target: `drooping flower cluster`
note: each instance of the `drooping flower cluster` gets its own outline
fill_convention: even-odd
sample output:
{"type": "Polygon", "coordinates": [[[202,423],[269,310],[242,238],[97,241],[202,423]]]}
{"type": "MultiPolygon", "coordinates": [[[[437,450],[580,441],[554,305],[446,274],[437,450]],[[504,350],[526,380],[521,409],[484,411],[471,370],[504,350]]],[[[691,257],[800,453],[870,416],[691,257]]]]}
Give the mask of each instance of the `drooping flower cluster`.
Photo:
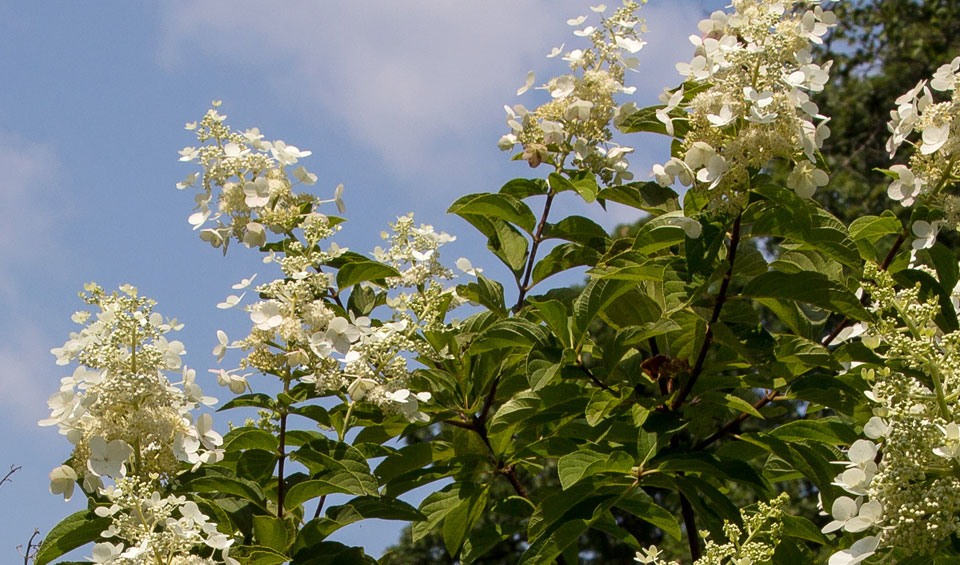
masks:
{"type": "MultiPolygon", "coordinates": [[[[533,168],[544,162],[559,169],[564,167],[568,157],[572,157],[572,165],[595,174],[605,183],[618,183],[632,178],[626,156],[634,149],[611,143],[611,123],[635,110],[635,105],[618,106],[614,98],[619,92],[631,93],[636,89],[624,86],[625,69],[636,69],[638,62],[634,55],[646,44],[639,37],[644,21],[635,15],[642,2],[626,1],[608,17],[604,16],[606,5],[595,6],[590,9],[601,17],[598,25],[589,24],[587,15],[568,20],[568,24],[577,28],[573,35],[590,39],[592,47],[564,52],[562,44],[551,52],[549,58],[560,56],[569,64],[572,73],[552,78],[540,87],[550,94],[551,100],[531,111],[521,105],[505,106],[510,133],[502,136],[498,144],[502,150],[511,150],[519,143],[523,149],[522,156],[533,168]]],[[[518,94],[522,94],[533,86],[536,78],[531,70],[518,94]]]]}
{"type": "Polygon", "coordinates": [[[941,66],[930,81],[924,80],[896,100],[897,109],[891,111],[887,129],[892,133],[886,145],[892,159],[903,142],[915,148],[908,165],[898,164],[891,167],[889,174],[894,178],[888,189],[888,196],[906,206],[911,206],[920,198],[934,204],[946,213],[946,222],[953,227],[960,227],[960,196],[943,191],[960,178],[960,95],[956,89],[960,79],[960,56],[941,66]],[[935,102],[933,91],[950,96],[949,100],[935,102]]]}
{"type": "Polygon", "coordinates": [[[199,146],[181,149],[181,162],[199,162],[203,169],[202,174],[194,172],[176,186],[181,190],[195,185],[199,177],[201,191],[195,197],[195,212],[187,219],[194,229],[202,229],[200,238],[225,251],[232,238],[254,248],[266,244],[267,233],[284,234],[301,225],[305,217],[313,212],[317,204],[334,201],[342,214],[344,209],[341,184],[336,188],[333,199],[323,201],[308,193],[295,193],[292,188],[299,183],[311,185],[317,181],[317,176],[309,172],[301,165],[291,172],[287,169],[312,153],[279,140],[266,142],[257,127],[241,133],[233,132],[225,122],[226,116],[218,113],[219,101],[214,105],[200,121],[187,124],[187,130],[195,130],[199,146]],[[209,221],[215,222],[215,227],[203,228],[209,221]]]}
{"type": "Polygon", "coordinates": [[[654,166],[652,175],[660,185],[668,186],[677,181],[698,190],[712,190],[716,199],[723,197],[736,201],[746,188],[749,171],[762,168],[775,158],[786,160],[793,167],[787,182],[801,197],[809,197],[827,182],[827,174],[818,167],[818,151],[829,134],[825,118],[809,95],[821,91],[828,78],[830,62],[822,66],[812,61],[811,50],[835,23],[834,13],[821,9],[817,1],[733,0],[734,13],[715,12],[698,26],[703,35],[689,37],[695,48],[694,58],[688,63],[679,63],[676,68],[688,81],[676,91],[666,91],[661,97],[662,106],[655,114],[670,135],[682,137],[678,153],[665,164],[654,166]],[[682,132],[675,123],[680,121],[685,125],[682,132]]]}
{"type": "Polygon", "coordinates": [[[834,482],[852,496],[837,497],[830,510],[834,520],[824,528],[824,532],[843,531],[869,534],[849,549],[836,553],[830,564],[846,564],[885,548],[899,548],[922,554],[934,551],[938,543],[960,530],[960,479],[954,470],[960,461],[960,430],[958,426],[957,401],[960,396],[960,332],[943,333],[934,322],[940,310],[936,299],[920,300],[919,286],[896,291],[891,275],[870,264],[864,273],[876,282],[864,285],[872,298],[877,320],[869,330],[875,338],[869,345],[886,358],[885,367],[861,369],[864,378],[872,387],[867,396],[875,403],[874,416],[864,427],[865,439],[858,440],[848,449],[846,467],[834,482]]]}
{"type": "Polygon", "coordinates": [[[216,532],[216,524],[198,521],[188,515],[195,504],[179,497],[160,498],[164,482],[184,469],[184,463],[197,465],[222,459],[222,437],[212,430],[212,417],[203,413],[194,424],[192,411],[201,404],[213,404],[217,400],[205,396],[195,381],[195,372],[182,365],[183,345],[164,336],[183,325],[153,311],[154,302],[138,295],[137,289],[127,284],[109,295],[95,283],[89,283],[80,297],[99,311],[74,313],[73,320],[84,327],[59,348],[52,349],[59,365],[80,364],[70,377],[61,378],[61,390],[49,398],[50,418],[39,422],[43,426],[56,425],[75,447],[69,461],[50,472],[51,492],[71,499],[78,481],[88,495],[105,497],[115,503],[107,509],[97,508],[98,516],[113,516],[113,525],[103,536],[118,538],[118,543],[101,543],[94,547],[93,562],[130,565],[152,563],[219,563],[188,555],[192,548],[204,544],[224,550],[232,541],[216,532]],[[175,370],[182,380],[173,384],[165,374],[175,370]],[[172,518],[173,510],[180,508],[181,518],[172,518]],[[115,485],[105,486],[106,479],[113,480],[115,485]]]}

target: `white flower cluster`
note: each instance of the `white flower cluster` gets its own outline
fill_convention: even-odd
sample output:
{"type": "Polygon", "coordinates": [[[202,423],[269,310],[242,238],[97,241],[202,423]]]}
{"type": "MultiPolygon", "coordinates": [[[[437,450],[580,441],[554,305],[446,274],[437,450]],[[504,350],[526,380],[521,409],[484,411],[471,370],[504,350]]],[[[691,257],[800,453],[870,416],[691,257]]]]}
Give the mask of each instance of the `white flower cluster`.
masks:
{"type": "Polygon", "coordinates": [[[214,102],[214,108],[209,110],[202,120],[186,124],[187,129],[196,131],[199,147],[187,147],[180,151],[181,161],[201,163],[203,173],[193,173],[176,186],[180,189],[195,186],[199,178],[201,192],[195,196],[195,212],[187,219],[194,229],[201,229],[201,238],[226,252],[230,240],[235,239],[251,247],[261,247],[266,243],[267,231],[284,235],[299,225],[322,203],[334,202],[341,214],[345,209],[342,199],[343,185],[337,186],[332,199],[323,200],[306,193],[294,193],[293,188],[298,182],[309,186],[316,183],[318,177],[301,166],[291,171],[287,169],[312,153],[279,140],[266,142],[258,128],[253,128],[241,133],[234,132],[224,123],[226,116],[217,112],[220,102],[214,102]],[[215,227],[203,228],[210,220],[216,223],[215,227]]]}
{"type": "MultiPolygon", "coordinates": [[[[761,502],[740,511],[743,522],[743,530],[738,526],[728,521],[724,521],[723,531],[728,541],[723,544],[718,544],[709,538],[709,531],[699,532],[707,541],[702,557],[696,560],[694,565],[749,565],[769,562],[772,557],[779,542],[783,526],[782,519],[784,508],[789,501],[789,495],[782,493],[768,503],[761,502]]],[[[651,546],[644,550],[636,552],[634,561],[650,565],[672,565],[677,562],[668,562],[660,557],[661,551],[655,546],[651,546]]]]}
{"type": "Polygon", "coordinates": [[[943,333],[934,322],[940,310],[935,299],[920,301],[918,287],[896,291],[891,276],[870,264],[864,273],[876,283],[864,285],[872,298],[877,320],[869,329],[872,338],[863,342],[887,359],[886,366],[879,368],[861,368],[864,379],[872,385],[867,395],[875,404],[874,415],[864,427],[866,438],[855,441],[847,452],[846,469],[836,477],[835,483],[851,495],[838,497],[831,506],[832,521],[824,527],[823,532],[843,531],[868,534],[849,548],[833,555],[830,565],[847,565],[856,563],[885,548],[899,548],[922,555],[934,551],[939,542],[960,530],[960,479],[955,471],[960,460],[960,431],[957,402],[960,397],[960,332],[943,333]]]}
{"type": "Polygon", "coordinates": [[[94,511],[99,517],[111,517],[111,526],[101,534],[106,538],[115,538],[117,542],[100,542],[93,547],[92,562],[100,564],[123,565],[152,565],[158,563],[185,565],[240,565],[238,561],[229,556],[229,548],[234,542],[233,538],[217,530],[217,525],[201,512],[196,503],[174,495],[163,497],[148,483],[135,478],[125,478],[117,481],[116,486],[104,489],[103,494],[110,504],[96,507],[94,511]],[[222,560],[201,557],[190,552],[205,547],[221,551],[222,560]]]}
{"type": "MultiPolygon", "coordinates": [[[[960,196],[944,193],[944,188],[955,182],[960,174],[958,163],[960,156],[960,96],[956,87],[960,80],[960,56],[950,63],[940,66],[930,81],[924,80],[896,100],[897,109],[892,111],[888,127],[891,134],[886,146],[892,158],[904,142],[915,148],[908,165],[894,164],[888,172],[894,179],[888,187],[888,196],[906,206],[911,206],[921,197],[938,205],[946,212],[946,222],[955,227],[960,226],[960,196]],[[933,91],[949,94],[950,99],[935,103],[933,91]]],[[[919,229],[926,234],[931,231],[926,225],[919,229]]],[[[935,221],[934,230],[939,227],[935,221]]]]}
{"type": "Polygon", "coordinates": [[[822,66],[812,61],[811,46],[819,43],[836,19],[832,12],[823,10],[817,1],[733,0],[734,13],[715,12],[698,26],[703,36],[690,36],[696,51],[690,63],[679,63],[676,68],[688,81],[678,89],[661,95],[662,106],[655,115],[671,135],[677,133],[674,122],[683,119],[687,126],[678,155],[666,163],[654,166],[652,175],[660,185],[667,186],[677,182],[733,199],[746,188],[749,171],[765,167],[771,159],[780,158],[794,164],[787,182],[801,197],[809,197],[828,180],[827,174],[818,167],[818,151],[830,132],[826,125],[828,120],[811,100],[809,93],[821,91],[828,79],[829,62],[822,66]]]}
{"type": "MultiPolygon", "coordinates": [[[[197,465],[222,459],[222,437],[212,429],[212,416],[203,413],[194,425],[192,411],[201,404],[213,404],[217,400],[205,396],[195,381],[195,372],[182,365],[183,345],[164,336],[183,327],[174,319],[167,319],[153,311],[154,301],[139,296],[136,288],[126,284],[110,295],[95,283],[88,283],[80,297],[99,312],[76,312],[72,320],[84,326],[61,347],[52,350],[60,366],[76,361],[79,365],[71,376],[62,378],[60,390],[48,399],[51,417],[40,422],[42,426],[56,425],[75,447],[69,461],[50,472],[50,491],[70,500],[79,481],[87,494],[115,501],[112,506],[95,511],[101,516],[113,516],[113,524],[103,537],[119,537],[121,543],[99,543],[93,549],[93,562],[129,565],[153,563],[220,563],[187,555],[199,543],[225,550],[233,540],[216,531],[216,525],[199,519],[195,504],[176,497],[161,498],[162,482],[182,471],[185,463],[197,465]],[[177,370],[182,380],[173,384],[164,373],[177,370]],[[173,510],[179,508],[181,519],[171,518],[173,510]],[[104,486],[104,479],[113,479],[115,486],[104,486]]],[[[224,554],[227,564],[238,565],[224,554]]]]}
{"type": "MultiPolygon", "coordinates": [[[[633,103],[619,107],[613,98],[618,92],[632,93],[636,88],[624,86],[625,69],[636,69],[639,63],[632,55],[641,50],[645,43],[639,37],[644,22],[635,15],[642,2],[626,1],[607,18],[605,5],[590,7],[601,18],[598,25],[587,24],[587,15],[571,19],[567,23],[576,28],[575,36],[589,39],[593,47],[563,52],[563,45],[554,49],[547,58],[560,57],[569,64],[572,73],[552,78],[539,88],[547,91],[552,100],[531,111],[521,105],[505,106],[510,133],[500,138],[498,145],[504,151],[512,150],[519,143],[523,149],[521,157],[533,167],[545,162],[559,169],[564,168],[566,159],[572,156],[572,165],[580,169],[593,172],[605,183],[619,183],[633,178],[626,156],[634,149],[612,144],[610,126],[636,109],[633,103]]],[[[519,96],[533,86],[536,78],[531,70],[524,86],[517,91],[519,96]]]]}
{"type": "Polygon", "coordinates": [[[62,377],[60,390],[49,398],[50,418],[40,421],[41,426],[55,426],[75,445],[71,466],[62,466],[51,472],[52,490],[69,498],[73,490],[71,479],[82,477],[85,491],[91,493],[102,486],[102,476],[118,480],[130,471],[138,477],[153,475],[168,477],[180,472],[182,462],[217,461],[223,454],[218,448],[223,439],[210,429],[210,415],[201,416],[195,427],[191,412],[200,404],[213,404],[217,400],[204,395],[195,381],[195,371],[182,366],[180,356],[186,353],[181,342],[167,339],[163,335],[183,327],[175,320],[167,320],[152,310],[154,302],[138,295],[134,287],[123,285],[121,293],[106,294],[97,284],[89,283],[81,295],[85,302],[100,309],[98,313],[78,312],[72,318],[84,328],[73,333],[63,347],[51,350],[61,366],[76,360],[79,365],[70,377],[62,377]],[[175,385],[165,376],[165,372],[178,370],[181,380],[175,385]]]}
{"type": "MultiPolygon", "coordinates": [[[[339,299],[334,278],[322,271],[322,264],[347,251],[332,244],[329,251],[318,251],[314,243],[307,247],[297,243],[287,246],[285,256],[277,259],[286,276],[255,288],[261,300],[246,307],[253,325],[251,332],[245,339],[231,343],[224,331],[218,331],[218,345],[213,351],[221,359],[228,348],[239,348],[249,351],[238,371],[218,371],[218,382],[241,394],[248,386],[242,369],[253,368],[266,374],[287,375],[290,380],[315,384],[320,394],[346,394],[353,401],[366,400],[390,412],[399,412],[412,421],[426,421],[426,415],[419,410],[419,403],[429,401],[429,392],[411,393],[408,389],[409,369],[407,360],[411,355],[436,357],[436,353],[414,334],[418,331],[443,329],[446,312],[462,303],[453,290],[443,286],[442,280],[453,278],[452,271],[439,262],[439,247],[455,238],[425,225],[416,226],[411,215],[401,217],[391,226],[393,233],[383,235],[392,244],[385,250],[378,247],[373,254],[375,259],[397,270],[401,275],[386,278],[387,284],[395,293],[386,300],[391,313],[386,321],[374,321],[365,316],[346,315],[337,303],[339,299]]],[[[231,295],[222,305],[228,307],[239,306],[242,296],[231,295]]],[[[240,291],[250,283],[251,278],[233,287],[240,291]]]]}

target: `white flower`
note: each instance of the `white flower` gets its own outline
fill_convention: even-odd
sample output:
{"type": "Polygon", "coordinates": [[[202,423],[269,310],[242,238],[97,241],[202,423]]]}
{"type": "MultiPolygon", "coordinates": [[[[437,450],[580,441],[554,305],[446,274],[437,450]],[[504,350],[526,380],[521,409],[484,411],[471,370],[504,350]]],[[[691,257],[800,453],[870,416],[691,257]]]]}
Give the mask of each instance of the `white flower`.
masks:
{"type": "Polygon", "coordinates": [[[299,166],[293,172],[294,177],[298,179],[302,183],[307,185],[311,185],[315,184],[318,179],[317,174],[309,173],[303,166],[299,166]]]}
{"type": "Polygon", "coordinates": [[[245,182],[243,186],[243,190],[245,197],[245,203],[248,207],[253,208],[265,206],[270,200],[269,182],[265,177],[261,176],[254,180],[245,182]]]}
{"type": "Polygon", "coordinates": [[[864,434],[871,439],[878,439],[884,437],[889,429],[889,426],[885,423],[883,419],[877,416],[872,416],[864,427],[864,434]]]}
{"type": "Polygon", "coordinates": [[[722,127],[731,123],[736,117],[731,108],[728,104],[724,104],[719,111],[718,114],[707,114],[707,118],[711,124],[717,127],[722,127]]]}
{"type": "Polygon", "coordinates": [[[334,350],[342,354],[346,354],[350,350],[351,344],[355,342],[359,339],[361,334],[358,328],[350,324],[346,318],[338,317],[331,320],[324,336],[324,340],[330,343],[334,350]]]}
{"type": "Polygon", "coordinates": [[[923,155],[928,155],[937,151],[946,143],[949,137],[950,129],[950,124],[945,124],[941,126],[929,126],[922,130],[922,144],[920,150],[923,155]]]}
{"type": "Polygon", "coordinates": [[[49,491],[56,496],[62,494],[65,502],[70,500],[73,494],[78,476],[72,467],[65,465],[61,465],[51,471],[49,475],[50,483],[49,491]]]}
{"type": "Polygon", "coordinates": [[[214,449],[223,444],[223,439],[221,435],[212,429],[213,421],[211,414],[204,413],[198,417],[196,427],[200,440],[207,449],[214,449]]]}
{"type": "Polygon", "coordinates": [[[123,543],[114,544],[107,542],[102,542],[95,545],[93,549],[91,560],[93,563],[102,564],[110,563],[120,556],[124,548],[123,543]]]}
{"type": "Polygon", "coordinates": [[[179,160],[185,162],[191,161],[195,159],[199,156],[199,149],[192,147],[184,147],[179,153],[181,156],[179,160]]]}
{"type": "Polygon", "coordinates": [[[218,385],[227,387],[235,394],[242,394],[247,388],[246,375],[237,375],[222,369],[217,370],[211,369],[209,372],[216,374],[218,385]]]}
{"type": "Polygon", "coordinates": [[[299,158],[307,157],[313,153],[310,151],[301,151],[298,147],[291,145],[286,145],[282,140],[277,140],[272,144],[270,149],[272,156],[284,166],[288,165],[295,164],[299,158]]]}
{"type": "Polygon", "coordinates": [[[532,70],[527,72],[525,83],[522,87],[518,89],[516,93],[518,96],[524,93],[532,87],[535,81],[535,74],[532,70]]]}
{"type": "Polygon", "coordinates": [[[235,295],[229,295],[224,301],[217,304],[217,308],[222,309],[227,309],[235,307],[242,299],[245,294],[245,292],[239,296],[235,295]]]}
{"type": "Polygon", "coordinates": [[[818,187],[826,185],[829,180],[828,175],[823,171],[819,169],[812,163],[808,161],[802,161],[796,165],[788,177],[787,184],[789,187],[794,189],[798,196],[804,198],[808,198],[812,197],[818,187]]]}
{"type": "Polygon", "coordinates": [[[879,544],[879,537],[875,536],[868,536],[853,543],[849,549],[838,552],[832,555],[829,559],[828,565],[854,565],[861,562],[874,554],[879,544]]]}
{"type": "Polygon", "coordinates": [[[429,417],[424,413],[419,411],[419,402],[426,402],[430,400],[431,396],[430,392],[422,392],[413,394],[407,389],[400,389],[396,391],[385,393],[385,398],[399,404],[401,411],[408,420],[412,422],[418,421],[423,422],[429,421],[429,417]]]}
{"type": "Polygon", "coordinates": [[[917,178],[906,165],[898,164],[893,166],[889,169],[899,177],[891,183],[887,192],[889,197],[900,202],[905,206],[909,206],[913,204],[915,199],[922,191],[923,183],[921,179],[917,178]]]}
{"type": "Polygon", "coordinates": [[[481,268],[474,268],[471,262],[466,258],[461,257],[457,260],[455,264],[458,269],[466,274],[473,276],[476,276],[484,270],[481,268]]]}
{"type": "Polygon", "coordinates": [[[946,440],[945,444],[932,450],[936,455],[950,459],[956,459],[960,458],[960,426],[955,422],[951,422],[945,427],[938,425],[938,427],[944,435],[946,440]]]}
{"type": "Polygon", "coordinates": [[[248,248],[259,248],[266,244],[266,233],[263,225],[257,222],[250,221],[246,223],[245,230],[242,241],[248,248]]]}
{"type": "Polygon", "coordinates": [[[228,347],[229,340],[227,334],[222,330],[217,330],[218,345],[213,349],[212,354],[216,356],[219,363],[224,356],[228,347]]]}
{"type": "Polygon", "coordinates": [[[861,504],[846,496],[841,496],[836,499],[831,509],[831,514],[835,519],[822,529],[822,533],[830,533],[842,529],[848,532],[855,533],[863,531],[873,526],[882,516],[882,505],[876,500],[861,504]]]}
{"type": "Polygon", "coordinates": [[[90,456],[87,463],[88,469],[98,476],[107,476],[116,479],[124,476],[126,472],[125,463],[132,454],[132,450],[127,443],[120,439],[113,440],[108,443],[101,437],[92,437],[89,442],[90,456]]]}
{"type": "Polygon", "coordinates": [[[258,276],[255,274],[250,277],[242,279],[241,282],[233,285],[232,288],[236,290],[241,290],[249,286],[254,279],[258,276]]]}
{"type": "Polygon", "coordinates": [[[649,565],[656,563],[661,552],[655,545],[651,545],[643,551],[637,551],[634,560],[640,563],[649,565]]]}
{"type": "Polygon", "coordinates": [[[912,244],[914,249],[919,250],[929,248],[933,246],[935,242],[941,225],[941,221],[935,221],[931,223],[923,220],[916,220],[911,227],[912,232],[916,237],[912,244]]]}
{"type": "Polygon", "coordinates": [[[257,329],[268,331],[281,325],[283,321],[279,302],[271,301],[262,302],[254,306],[250,314],[251,321],[256,325],[257,329]]]}

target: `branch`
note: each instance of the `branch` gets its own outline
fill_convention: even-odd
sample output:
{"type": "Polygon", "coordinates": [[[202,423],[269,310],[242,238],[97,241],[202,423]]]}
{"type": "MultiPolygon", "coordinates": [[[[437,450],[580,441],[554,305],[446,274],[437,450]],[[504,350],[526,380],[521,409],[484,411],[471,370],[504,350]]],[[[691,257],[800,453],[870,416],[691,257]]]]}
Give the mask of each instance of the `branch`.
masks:
{"type": "Polygon", "coordinates": [[[613,389],[605,384],[601,381],[586,367],[578,363],[576,366],[590,378],[592,382],[602,389],[612,393],[613,389]]]}
{"type": "Polygon", "coordinates": [[[692,390],[703,368],[707,352],[711,346],[713,335],[713,327],[718,321],[731,282],[737,250],[740,239],[742,212],[737,215],[733,225],[728,256],[729,268],[724,275],[721,285],[707,329],[705,337],[694,366],[687,381],[672,404],[671,409],[675,410],[681,406],[692,390]]]}
{"type": "Polygon", "coordinates": [[[30,560],[34,558],[42,542],[42,540],[34,544],[34,540],[39,534],[39,530],[35,529],[29,539],[25,550],[23,549],[23,545],[18,545],[16,548],[19,553],[24,556],[24,565],[29,565],[30,560]]]}
{"type": "Polygon", "coordinates": [[[701,551],[699,539],[699,534],[696,527],[694,511],[690,503],[682,493],[679,493],[680,498],[682,515],[685,527],[687,531],[689,547],[692,561],[697,561],[701,556],[701,551]]]}
{"type": "Polygon", "coordinates": [[[12,482],[11,476],[16,472],[20,470],[23,467],[19,466],[11,465],[10,469],[2,479],[0,479],[0,486],[8,482],[12,482]]]}
{"type": "MultiPolygon", "coordinates": [[[[721,427],[717,432],[695,445],[696,450],[704,449],[718,440],[737,429],[741,423],[751,416],[746,413],[741,413],[738,417],[721,427]]],[[[905,235],[901,232],[879,268],[886,271],[905,240],[905,235]]],[[[825,347],[830,345],[843,329],[849,325],[849,318],[844,317],[835,329],[822,340],[821,345],[825,347]]],[[[770,390],[759,400],[752,405],[758,411],[780,395],[779,390],[770,390]]],[[[865,293],[861,298],[861,304],[866,304],[868,297],[865,293]]]]}
{"type": "Polygon", "coordinates": [[[533,236],[530,254],[527,263],[523,282],[519,286],[519,294],[517,302],[513,309],[514,313],[518,312],[522,306],[525,295],[528,290],[531,276],[538,248],[542,240],[542,235],[555,193],[551,190],[547,195],[543,211],[540,219],[533,236]]]}

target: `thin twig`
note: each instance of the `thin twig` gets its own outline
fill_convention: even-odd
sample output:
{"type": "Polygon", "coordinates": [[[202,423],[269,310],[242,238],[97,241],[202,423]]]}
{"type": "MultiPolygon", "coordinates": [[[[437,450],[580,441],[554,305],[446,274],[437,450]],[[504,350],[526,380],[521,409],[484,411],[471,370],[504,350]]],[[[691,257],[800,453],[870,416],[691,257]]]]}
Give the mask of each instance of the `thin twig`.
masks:
{"type": "Polygon", "coordinates": [[[707,352],[711,346],[713,335],[713,327],[718,321],[728,290],[732,277],[737,250],[740,239],[742,212],[737,215],[733,225],[728,256],[729,267],[723,278],[720,289],[715,302],[713,312],[709,321],[703,343],[689,378],[672,404],[671,409],[675,410],[681,406],[692,390],[703,368],[707,352]]]}
{"type": "Polygon", "coordinates": [[[701,551],[699,539],[699,534],[696,528],[695,516],[694,511],[690,503],[684,495],[680,493],[681,510],[684,523],[687,531],[689,548],[690,548],[691,556],[692,561],[697,561],[701,556],[701,551]]]}
{"type": "Polygon", "coordinates": [[[538,248],[542,240],[542,233],[547,221],[547,219],[555,193],[551,190],[546,196],[546,200],[542,214],[533,236],[530,254],[528,258],[523,281],[519,286],[519,294],[517,302],[513,309],[515,313],[519,311],[522,305],[526,293],[530,288],[529,284],[538,248]]]}
{"type": "Polygon", "coordinates": [[[612,389],[597,378],[588,368],[583,365],[578,363],[576,366],[590,378],[592,382],[602,389],[607,391],[612,392],[612,389]]]}
{"type": "Polygon", "coordinates": [[[24,556],[24,565],[29,565],[30,560],[34,558],[43,540],[34,543],[34,539],[39,535],[39,529],[35,529],[33,533],[29,538],[25,551],[22,545],[18,545],[16,548],[19,553],[24,556]]]}
{"type": "Polygon", "coordinates": [[[12,482],[11,476],[16,472],[20,470],[23,467],[19,466],[11,465],[10,469],[2,479],[0,479],[0,486],[7,482],[12,482]]]}
{"type": "Polygon", "coordinates": [[[322,495],[319,501],[318,506],[316,510],[314,515],[314,519],[320,518],[319,517],[324,506],[327,495],[325,494],[326,495],[322,495]]]}

